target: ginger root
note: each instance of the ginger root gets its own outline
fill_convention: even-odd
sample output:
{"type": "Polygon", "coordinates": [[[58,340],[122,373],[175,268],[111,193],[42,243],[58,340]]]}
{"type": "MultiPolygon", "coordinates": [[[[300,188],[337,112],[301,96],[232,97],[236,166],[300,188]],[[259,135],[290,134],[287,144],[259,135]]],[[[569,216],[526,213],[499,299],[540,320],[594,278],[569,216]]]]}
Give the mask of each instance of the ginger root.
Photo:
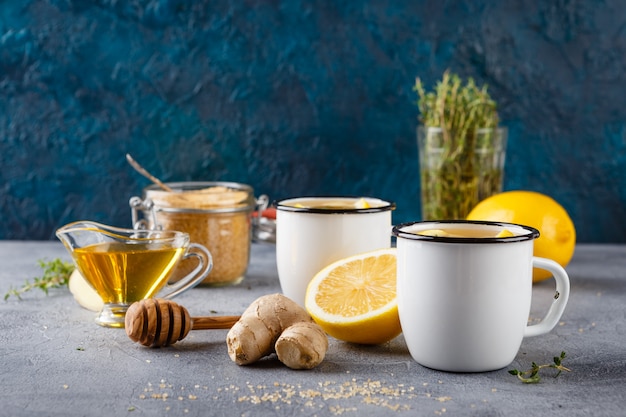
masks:
{"type": "Polygon", "coordinates": [[[292,300],[281,294],[270,294],[257,299],[245,310],[240,319],[229,331],[226,339],[230,358],[239,365],[247,365],[275,352],[278,354],[279,360],[292,369],[310,369],[321,363],[328,347],[328,339],[324,332],[304,309],[292,300]]]}
{"type": "Polygon", "coordinates": [[[328,347],[328,339],[323,329],[315,323],[311,322],[299,322],[285,329],[275,344],[275,350],[280,361],[290,368],[295,369],[311,369],[321,363],[328,347]]]}

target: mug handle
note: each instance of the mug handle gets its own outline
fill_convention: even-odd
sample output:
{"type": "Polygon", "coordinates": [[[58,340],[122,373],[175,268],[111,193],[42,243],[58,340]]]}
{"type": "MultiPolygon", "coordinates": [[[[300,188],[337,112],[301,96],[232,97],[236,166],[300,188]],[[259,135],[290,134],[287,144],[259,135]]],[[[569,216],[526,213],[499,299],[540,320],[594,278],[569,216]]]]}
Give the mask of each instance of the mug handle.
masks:
{"type": "Polygon", "coordinates": [[[555,261],[546,258],[532,257],[533,267],[544,269],[550,271],[555,279],[556,283],[556,291],[554,296],[554,300],[548,312],[541,322],[537,324],[526,326],[524,334],[524,337],[529,337],[541,335],[547,333],[553,329],[561,318],[569,298],[570,288],[570,283],[569,278],[564,268],[555,261]]]}
{"type": "Polygon", "coordinates": [[[200,283],[209,273],[212,269],[213,265],[213,260],[209,251],[202,245],[194,243],[190,243],[182,260],[192,257],[198,258],[199,262],[195,269],[186,276],[172,284],[168,284],[162,289],[168,292],[164,294],[159,294],[160,298],[168,299],[172,298],[186,290],[191,288],[200,283]]]}

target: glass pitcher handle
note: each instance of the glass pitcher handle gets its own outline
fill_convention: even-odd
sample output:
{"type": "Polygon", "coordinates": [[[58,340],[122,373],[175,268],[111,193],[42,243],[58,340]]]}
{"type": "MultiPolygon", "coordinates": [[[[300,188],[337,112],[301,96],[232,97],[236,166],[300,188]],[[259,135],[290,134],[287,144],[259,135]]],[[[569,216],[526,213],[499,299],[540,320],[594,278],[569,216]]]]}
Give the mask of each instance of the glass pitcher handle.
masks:
{"type": "Polygon", "coordinates": [[[159,294],[160,298],[170,299],[183,292],[197,285],[208,276],[213,266],[213,260],[211,254],[204,246],[194,243],[190,243],[185,254],[181,260],[187,259],[193,257],[198,258],[199,262],[197,266],[186,276],[172,284],[168,284],[163,288],[164,294],[159,294]]]}

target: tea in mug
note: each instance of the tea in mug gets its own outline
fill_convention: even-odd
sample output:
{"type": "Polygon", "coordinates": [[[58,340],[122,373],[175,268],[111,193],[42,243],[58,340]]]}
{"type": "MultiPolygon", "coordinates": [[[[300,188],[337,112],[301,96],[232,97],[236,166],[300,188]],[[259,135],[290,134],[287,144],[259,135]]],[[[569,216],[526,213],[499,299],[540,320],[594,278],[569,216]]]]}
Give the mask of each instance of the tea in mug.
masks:
{"type": "Polygon", "coordinates": [[[363,198],[353,199],[355,198],[330,198],[326,199],[322,198],[309,199],[311,200],[303,199],[300,200],[296,203],[290,205],[293,207],[311,209],[334,210],[344,210],[365,209],[379,206],[372,206],[371,203],[363,198]]]}
{"type": "Polygon", "coordinates": [[[100,296],[105,304],[125,304],[130,303],[154,296],[165,285],[170,274],[186,248],[166,248],[154,249],[149,247],[149,243],[140,243],[131,245],[115,242],[94,244],[74,250],[73,256],[79,269],[85,278],[94,288],[100,296]]]}
{"type": "Polygon", "coordinates": [[[515,236],[516,235],[507,229],[495,230],[492,228],[448,228],[444,229],[429,229],[417,232],[417,234],[425,236],[461,238],[498,238],[515,236]]]}

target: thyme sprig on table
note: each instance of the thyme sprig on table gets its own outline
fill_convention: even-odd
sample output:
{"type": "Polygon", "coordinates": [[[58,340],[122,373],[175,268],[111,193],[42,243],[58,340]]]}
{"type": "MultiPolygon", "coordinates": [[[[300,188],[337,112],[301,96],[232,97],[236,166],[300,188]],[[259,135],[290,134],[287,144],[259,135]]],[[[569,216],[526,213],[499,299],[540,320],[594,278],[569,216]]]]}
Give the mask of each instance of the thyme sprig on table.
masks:
{"type": "Polygon", "coordinates": [[[553,358],[553,363],[549,364],[538,365],[533,361],[530,369],[526,371],[522,371],[514,369],[508,371],[511,375],[515,375],[524,383],[530,384],[539,382],[541,378],[539,374],[542,369],[548,368],[552,368],[558,370],[558,371],[554,377],[558,377],[563,371],[570,372],[571,370],[562,365],[562,360],[566,357],[566,353],[563,351],[560,355],[553,358]]]}
{"type": "Polygon", "coordinates": [[[75,267],[71,262],[65,262],[58,258],[51,261],[39,260],[38,263],[43,271],[43,275],[40,277],[35,277],[31,283],[28,279],[21,287],[17,288],[11,287],[8,292],[4,295],[4,300],[7,300],[10,296],[14,296],[21,300],[21,295],[24,293],[34,289],[40,289],[47,295],[50,288],[60,288],[68,285],[69,281],[69,278],[75,267]]]}

